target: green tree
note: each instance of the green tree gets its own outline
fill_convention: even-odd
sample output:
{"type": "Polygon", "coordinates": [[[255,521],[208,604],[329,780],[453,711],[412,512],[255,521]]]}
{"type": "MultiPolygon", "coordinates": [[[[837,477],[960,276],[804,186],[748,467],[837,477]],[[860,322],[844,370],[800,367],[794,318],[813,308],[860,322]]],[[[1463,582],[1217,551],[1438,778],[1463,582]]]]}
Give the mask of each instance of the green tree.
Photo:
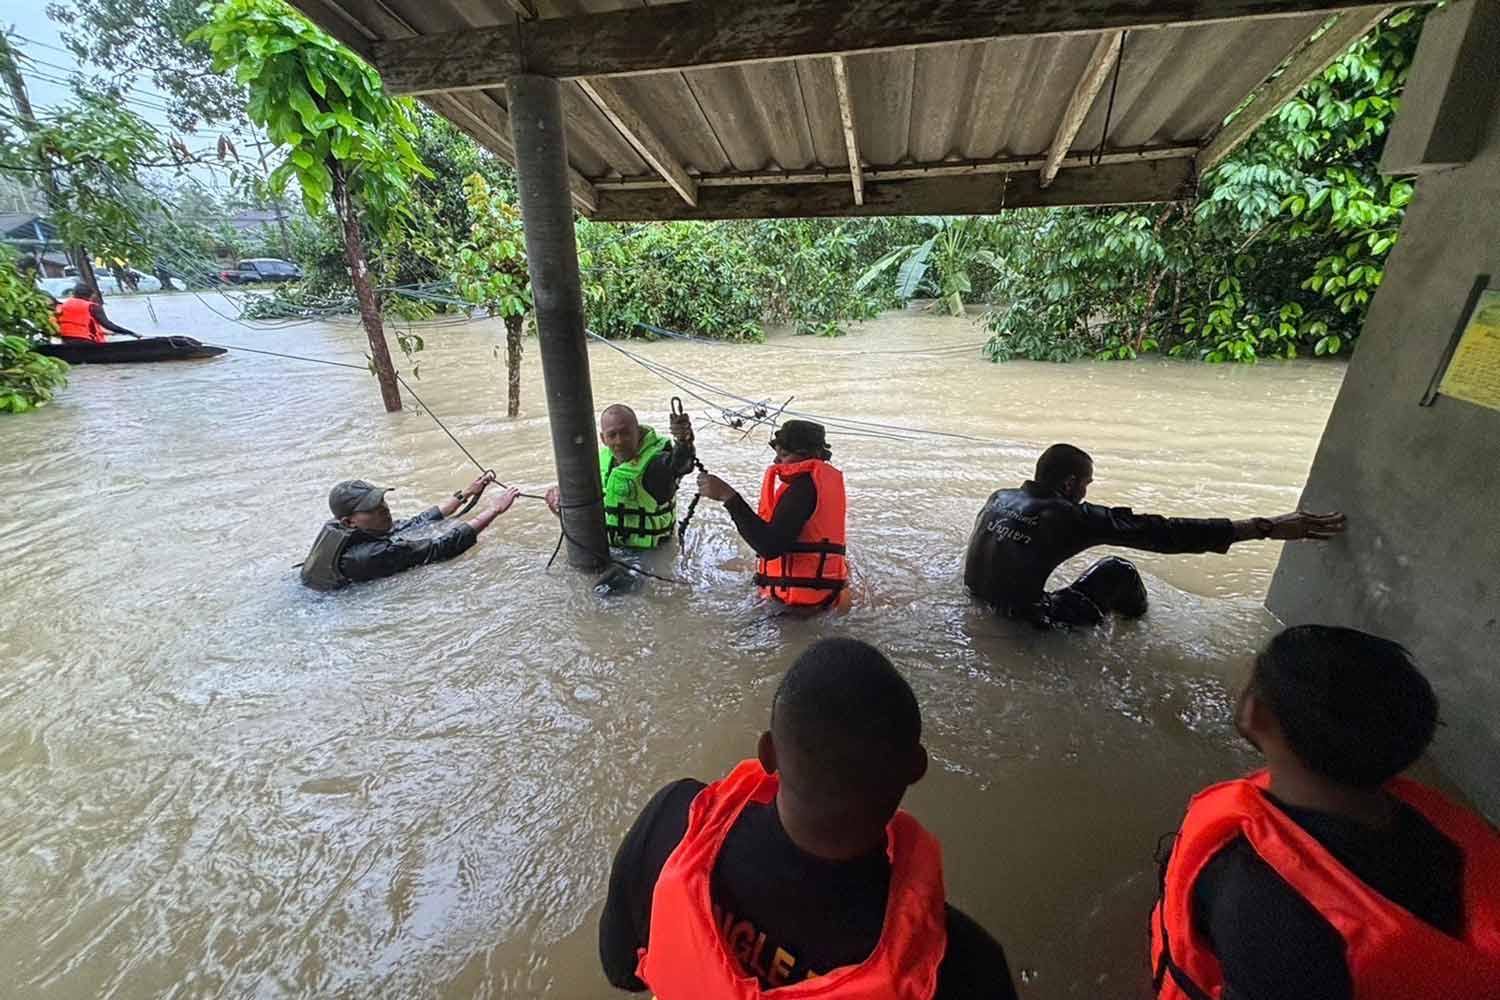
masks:
{"type": "Polygon", "coordinates": [[[515,418],[519,413],[523,323],[533,305],[519,208],[514,202],[514,194],[493,189],[485,177],[476,172],[463,179],[462,188],[472,220],[466,241],[452,245],[447,255],[457,290],[464,299],[485,308],[489,315],[502,317],[507,333],[508,415],[515,418]]]}
{"type": "Polygon", "coordinates": [[[945,311],[954,316],[963,316],[965,299],[973,293],[975,272],[981,268],[998,269],[999,262],[994,253],[986,244],[996,227],[993,220],[977,217],[928,217],[921,220],[932,232],[924,240],[895,247],[867,268],[855,284],[856,291],[865,288],[899,262],[896,278],[896,294],[902,301],[912,299],[924,288],[932,288],[945,311]]]}
{"type": "Polygon", "coordinates": [[[67,365],[61,361],[36,353],[32,343],[43,341],[56,330],[52,306],[48,300],[35,286],[30,275],[18,272],[14,256],[8,248],[0,247],[0,413],[25,413],[43,405],[52,399],[57,389],[66,384],[67,365]]]}
{"type": "Polygon", "coordinates": [[[409,142],[413,129],[409,102],[387,97],[376,72],[354,54],[279,0],[225,0],[214,7],[208,24],[194,32],[188,40],[208,42],[218,72],[233,68],[236,80],[249,88],[248,116],[265,128],[272,141],[289,149],[288,159],[272,174],[271,183],[278,192],[295,176],[309,215],[327,214],[331,206],[341,225],[352,281],[387,411],[400,410],[401,400],[365,251],[361,220],[384,232],[405,205],[411,177],[429,175],[409,142]]]}
{"type": "Polygon", "coordinates": [[[128,93],[138,81],[149,80],[156,92],[167,97],[169,118],[175,127],[187,133],[204,124],[232,122],[243,117],[246,98],[244,84],[216,69],[208,42],[192,35],[208,22],[207,9],[200,0],[56,0],[47,5],[48,16],[60,25],[66,45],[81,62],[103,69],[106,75],[95,82],[99,90],[128,93]]]}

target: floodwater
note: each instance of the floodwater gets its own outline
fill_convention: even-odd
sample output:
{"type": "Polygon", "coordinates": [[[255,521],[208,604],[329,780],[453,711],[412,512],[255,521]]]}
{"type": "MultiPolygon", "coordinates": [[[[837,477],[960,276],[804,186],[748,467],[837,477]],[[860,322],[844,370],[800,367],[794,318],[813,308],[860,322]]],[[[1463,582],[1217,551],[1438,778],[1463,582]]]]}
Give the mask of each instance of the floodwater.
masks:
{"type": "MultiPolygon", "coordinates": [[[[984,339],[971,323],[908,313],[887,317],[837,341],[777,340],[774,346],[630,345],[645,356],[747,395],[821,414],[976,435],[912,440],[830,433],[849,486],[853,607],[810,621],[770,617],[751,595],[751,564],[721,508],[704,501],[674,571],[687,583],[602,599],[572,570],[543,571],[557,532],[542,504],[523,500],[458,561],[326,596],[301,589],[294,570],[324,517],[327,486],[352,475],[393,486],[396,514],[413,513],[472,479],[476,471],[417,406],[388,416],[364,373],[243,354],[197,363],[76,369],[61,400],[36,415],[0,421],[0,480],[9,485],[0,557],[0,962],[7,998],[609,997],[595,953],[596,921],[615,844],[652,791],[677,776],[716,777],[752,751],[780,673],[812,638],[851,634],[881,646],[909,676],[922,706],[934,767],[906,803],[943,840],[949,897],[1002,940],[1025,998],[1143,996],[1153,848],[1197,787],[1250,766],[1228,723],[1235,685],[1275,622],[1260,606],[1279,546],[1248,542],[1225,556],[1139,556],[1154,605],[1145,620],[1078,634],[1039,634],[973,609],[960,586],[962,551],[976,511],[990,491],[1022,480],[1041,445],[1069,439],[1097,456],[1096,500],[1166,513],[1245,516],[1291,510],[1344,370],[1316,362],[1228,368],[1172,363],[991,366],[960,346],[984,339]]],[[[417,390],[481,460],[531,490],[551,482],[552,463],[535,342],[527,346],[522,418],[507,421],[501,330],[483,323],[427,330],[417,390]]],[[[254,332],[221,320],[189,295],[111,302],[112,315],[137,329],[358,362],[363,334],[349,323],[254,332]]],[[[606,346],[591,347],[596,404],[625,400],[661,427],[674,389],[606,346]]],[[[712,426],[694,401],[702,461],[751,496],[768,459],[765,435],[712,426]]]]}

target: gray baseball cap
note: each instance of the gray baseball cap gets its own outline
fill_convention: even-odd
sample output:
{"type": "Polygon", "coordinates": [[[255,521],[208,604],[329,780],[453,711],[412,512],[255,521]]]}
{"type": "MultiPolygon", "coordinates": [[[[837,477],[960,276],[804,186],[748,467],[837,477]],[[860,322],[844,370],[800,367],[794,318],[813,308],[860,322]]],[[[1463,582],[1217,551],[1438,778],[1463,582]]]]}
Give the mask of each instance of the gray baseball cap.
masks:
{"type": "Polygon", "coordinates": [[[386,493],[390,492],[390,488],[379,488],[364,480],[346,480],[340,482],[333,487],[329,495],[329,506],[333,515],[338,518],[347,517],[357,512],[366,512],[376,509],[383,501],[386,493]]]}

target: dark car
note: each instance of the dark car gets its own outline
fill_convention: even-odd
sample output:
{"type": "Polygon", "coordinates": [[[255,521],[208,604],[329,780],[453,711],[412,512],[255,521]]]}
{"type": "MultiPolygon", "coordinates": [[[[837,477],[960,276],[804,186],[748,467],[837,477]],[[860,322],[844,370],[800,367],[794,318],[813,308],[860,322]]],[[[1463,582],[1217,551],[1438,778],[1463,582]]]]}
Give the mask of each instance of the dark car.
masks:
{"type": "Polygon", "coordinates": [[[220,278],[227,284],[272,283],[300,280],[303,274],[296,265],[288,261],[271,258],[253,258],[239,261],[235,269],[221,271],[220,278]]]}

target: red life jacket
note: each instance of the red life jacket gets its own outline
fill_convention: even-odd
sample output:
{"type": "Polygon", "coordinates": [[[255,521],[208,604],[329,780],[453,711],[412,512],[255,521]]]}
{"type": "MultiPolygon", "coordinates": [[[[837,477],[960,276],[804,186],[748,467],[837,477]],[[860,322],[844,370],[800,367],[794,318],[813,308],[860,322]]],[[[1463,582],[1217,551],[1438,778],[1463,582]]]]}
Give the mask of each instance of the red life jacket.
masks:
{"type": "Polygon", "coordinates": [[[1205,865],[1236,838],[1244,836],[1260,858],[1320,913],[1342,937],[1355,1000],[1497,1000],[1500,996],[1500,835],[1481,818],[1417,782],[1398,778],[1387,785],[1387,792],[1413,808],[1463,851],[1464,859],[1464,938],[1446,935],[1368,887],[1344,867],[1321,844],[1263,796],[1270,779],[1263,770],[1244,779],[1214,785],[1193,798],[1165,869],[1161,894],[1151,917],[1152,965],[1157,996],[1166,1000],[1218,1000],[1225,990],[1220,964],[1190,920],[1193,885],[1205,865]]]}
{"type": "MultiPolygon", "coordinates": [[[[747,804],[773,802],[780,782],[777,775],[767,774],[757,760],[742,761],[727,777],[703,789],[691,804],[686,833],[663,867],[653,893],[648,948],[641,951],[636,975],[651,988],[658,1000],[756,1000],[766,995],[755,976],[745,973],[716,924],[710,897],[711,873],[726,837],[747,804]]],[[[935,993],[938,969],[946,949],[946,914],[940,848],[935,838],[907,813],[898,811],[887,827],[887,851],[892,868],[884,925],[877,945],[865,961],[773,989],[773,1000],[930,1000],[935,993]]]]}
{"type": "Polygon", "coordinates": [[[762,596],[775,598],[789,605],[812,606],[834,603],[847,583],[848,573],[845,551],[846,500],[842,472],[819,458],[801,462],[770,466],[765,473],[760,494],[758,513],[762,520],[770,521],[790,479],[802,474],[811,474],[817,493],[816,508],[785,556],[758,560],[755,580],[762,596]]]}
{"type": "Polygon", "coordinates": [[[56,310],[58,334],[61,338],[83,340],[94,342],[106,342],[105,334],[94,319],[91,312],[93,303],[86,299],[70,297],[58,303],[56,310]]]}

